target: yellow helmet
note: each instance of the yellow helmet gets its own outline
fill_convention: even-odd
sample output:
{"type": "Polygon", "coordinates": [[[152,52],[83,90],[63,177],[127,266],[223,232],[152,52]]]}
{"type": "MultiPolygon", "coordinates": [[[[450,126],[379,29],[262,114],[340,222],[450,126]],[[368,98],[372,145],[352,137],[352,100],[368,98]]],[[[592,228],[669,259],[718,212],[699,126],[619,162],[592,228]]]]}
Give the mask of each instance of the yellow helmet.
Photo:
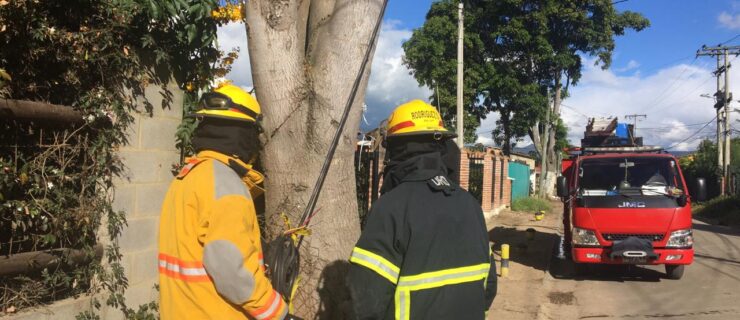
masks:
{"type": "Polygon", "coordinates": [[[239,87],[228,82],[218,87],[212,91],[202,95],[198,110],[193,114],[197,116],[213,117],[255,122],[259,122],[262,118],[260,105],[253,96],[239,87]]]}
{"type": "Polygon", "coordinates": [[[387,121],[386,137],[392,137],[414,135],[432,135],[442,137],[455,137],[456,135],[444,128],[444,123],[438,111],[426,102],[417,99],[410,101],[399,106],[393,111],[387,121]]]}

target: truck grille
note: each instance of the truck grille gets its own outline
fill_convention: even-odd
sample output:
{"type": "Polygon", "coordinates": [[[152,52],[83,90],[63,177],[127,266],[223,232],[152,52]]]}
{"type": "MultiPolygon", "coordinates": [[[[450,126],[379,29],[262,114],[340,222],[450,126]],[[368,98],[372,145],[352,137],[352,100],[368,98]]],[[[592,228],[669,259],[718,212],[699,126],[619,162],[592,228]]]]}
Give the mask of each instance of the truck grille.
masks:
{"type": "Polygon", "coordinates": [[[602,234],[605,240],[612,241],[616,241],[623,240],[629,237],[635,237],[655,242],[661,241],[665,238],[663,234],[602,234]]]}

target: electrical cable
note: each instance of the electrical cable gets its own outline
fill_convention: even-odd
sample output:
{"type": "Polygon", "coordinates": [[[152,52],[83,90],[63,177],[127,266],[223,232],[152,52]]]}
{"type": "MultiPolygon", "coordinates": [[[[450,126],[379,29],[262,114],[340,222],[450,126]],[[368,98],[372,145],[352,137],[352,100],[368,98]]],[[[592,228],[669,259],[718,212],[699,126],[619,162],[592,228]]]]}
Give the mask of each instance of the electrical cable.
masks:
{"type": "MultiPolygon", "coordinates": [[[[299,271],[300,260],[299,249],[303,240],[303,235],[299,234],[294,242],[292,234],[283,234],[269,243],[267,253],[265,257],[266,264],[273,287],[287,300],[291,301],[295,282],[299,271]]],[[[311,195],[298,224],[297,228],[306,228],[311,218],[316,212],[314,210],[335,152],[342,134],[361,81],[370,58],[372,50],[376,45],[377,39],[387,5],[388,0],[383,0],[376,24],[371,35],[370,41],[365,53],[356,78],[354,82],[344,108],[343,114],[333,138],[311,195]]]]}
{"type": "Polygon", "coordinates": [[[740,38],[740,34],[735,35],[733,38],[732,38],[721,43],[720,42],[720,46],[728,43],[733,41],[738,38],[740,38]]]}
{"type": "MultiPolygon", "coordinates": [[[[676,90],[671,91],[676,83],[678,83],[678,80],[681,79],[688,69],[694,65],[698,59],[696,56],[689,65],[685,65],[684,67],[678,76],[674,78],[670,85],[669,85],[657,95],[648,103],[646,105],[644,110],[645,112],[653,108],[657,105],[659,105],[658,101],[668,92],[674,92],[678,90],[681,86],[676,87],[676,90]]],[[[687,78],[690,78],[700,71],[696,71],[687,78]]],[[[665,98],[669,97],[671,93],[669,93],[665,98]]]]}
{"type": "Polygon", "coordinates": [[[714,118],[709,121],[701,128],[683,140],[668,147],[663,150],[667,150],[666,151],[671,149],[687,141],[693,137],[698,134],[716,119],[717,117],[715,116],[714,118]]]}

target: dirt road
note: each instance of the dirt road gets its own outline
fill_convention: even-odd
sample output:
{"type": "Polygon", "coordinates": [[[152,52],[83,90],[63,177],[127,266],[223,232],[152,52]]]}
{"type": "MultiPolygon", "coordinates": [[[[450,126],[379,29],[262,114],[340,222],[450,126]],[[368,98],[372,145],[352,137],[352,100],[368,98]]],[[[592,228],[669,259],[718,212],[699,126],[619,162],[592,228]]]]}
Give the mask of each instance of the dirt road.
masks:
{"type": "Polygon", "coordinates": [[[608,266],[596,268],[590,275],[575,277],[571,262],[557,258],[559,215],[555,213],[548,214],[545,220],[537,222],[528,214],[505,212],[489,221],[492,228],[490,233],[497,250],[502,242],[509,242],[512,247],[510,276],[506,278],[499,278],[499,293],[489,314],[489,319],[623,319],[663,318],[680,319],[740,319],[740,230],[705,224],[697,220],[694,225],[695,247],[695,261],[687,269],[682,280],[665,279],[663,266],[608,266]],[[538,231],[533,241],[527,241],[525,229],[534,226],[538,231]]]}

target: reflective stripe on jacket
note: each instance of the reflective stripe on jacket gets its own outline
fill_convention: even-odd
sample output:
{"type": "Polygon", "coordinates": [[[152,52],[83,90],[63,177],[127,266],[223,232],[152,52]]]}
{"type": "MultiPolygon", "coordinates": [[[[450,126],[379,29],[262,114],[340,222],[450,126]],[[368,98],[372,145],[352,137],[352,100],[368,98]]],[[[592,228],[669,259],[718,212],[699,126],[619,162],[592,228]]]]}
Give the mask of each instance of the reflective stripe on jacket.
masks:
{"type": "Polygon", "coordinates": [[[162,206],[160,221],[159,246],[160,315],[162,319],[283,319],[287,313],[287,307],[281,296],[272,287],[264,272],[259,226],[250,192],[245,183],[229,165],[239,165],[249,169],[243,162],[213,151],[202,151],[192,158],[171,185],[162,206]]]}
{"type": "Polygon", "coordinates": [[[439,154],[428,154],[412,158],[400,168],[399,184],[383,195],[373,206],[362,234],[350,257],[349,284],[356,316],[360,319],[483,319],[494,298],[496,290],[496,273],[491,258],[487,232],[480,204],[469,194],[447,179],[439,154]]]}

